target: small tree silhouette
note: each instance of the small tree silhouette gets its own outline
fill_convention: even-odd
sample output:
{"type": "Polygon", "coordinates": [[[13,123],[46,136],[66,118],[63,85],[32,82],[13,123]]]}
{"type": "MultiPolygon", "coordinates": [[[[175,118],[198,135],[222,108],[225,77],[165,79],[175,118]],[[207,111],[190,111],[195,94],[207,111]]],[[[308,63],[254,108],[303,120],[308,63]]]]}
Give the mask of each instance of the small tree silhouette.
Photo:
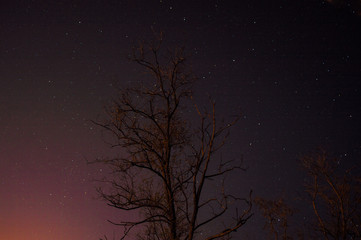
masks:
{"type": "Polygon", "coordinates": [[[284,201],[283,198],[276,200],[268,200],[261,198],[255,198],[254,201],[255,203],[261,211],[263,216],[266,220],[265,229],[268,229],[269,233],[270,239],[274,239],[276,240],[280,239],[285,240],[292,239],[288,234],[287,229],[288,231],[288,219],[293,213],[293,209],[288,206],[284,201]]]}
{"type": "Polygon", "coordinates": [[[220,125],[216,119],[215,102],[211,101],[211,111],[202,111],[191,101],[194,78],[188,69],[182,47],[169,52],[165,56],[161,55],[161,36],[154,44],[141,44],[133,50],[131,60],[144,68],[153,79],[150,84],[144,83],[139,86],[119,90],[119,96],[106,108],[106,119],[95,123],[103,128],[108,135],[112,147],[119,149],[119,156],[95,160],[110,167],[112,173],[104,178],[105,187],[98,189],[100,195],[110,206],[125,211],[135,212],[140,216],[138,220],[132,221],[125,220],[111,223],[123,227],[124,233],[121,239],[125,239],[135,227],[141,227],[137,239],[191,240],[202,234],[202,239],[229,239],[232,233],[244,225],[251,216],[251,192],[248,198],[239,198],[226,193],[223,179],[225,175],[235,170],[243,169],[241,165],[234,165],[232,161],[224,161],[214,155],[225,143],[228,131],[237,121],[238,117],[229,123],[220,125]],[[202,228],[228,215],[225,227],[209,233],[202,232],[202,228]],[[223,184],[211,197],[204,195],[204,189],[211,179],[223,184]],[[196,119],[188,119],[185,113],[193,108],[199,119],[199,125],[196,119]],[[244,203],[244,210],[240,211],[230,208],[244,203]],[[226,213],[231,210],[235,212],[233,219],[226,213]]]}
{"type": "Polygon", "coordinates": [[[317,219],[315,230],[322,235],[316,235],[319,237],[323,236],[324,239],[335,239],[339,240],[352,239],[361,239],[361,178],[354,175],[353,168],[342,172],[339,168],[340,162],[338,159],[333,159],[328,157],[325,151],[319,151],[314,154],[302,158],[302,163],[308,174],[311,180],[306,183],[306,192],[308,193],[310,202],[312,205],[313,211],[317,219]]]}

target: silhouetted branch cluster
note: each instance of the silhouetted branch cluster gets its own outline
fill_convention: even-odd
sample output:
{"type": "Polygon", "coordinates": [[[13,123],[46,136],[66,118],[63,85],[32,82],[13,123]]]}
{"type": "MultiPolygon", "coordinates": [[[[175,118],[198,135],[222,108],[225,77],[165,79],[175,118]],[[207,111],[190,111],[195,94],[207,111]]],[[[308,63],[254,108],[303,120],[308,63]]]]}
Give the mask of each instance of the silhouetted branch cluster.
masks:
{"type": "Polygon", "coordinates": [[[283,198],[276,200],[268,200],[261,198],[256,198],[254,201],[261,211],[263,216],[266,218],[266,223],[264,229],[268,229],[269,233],[270,239],[275,239],[276,240],[280,239],[285,240],[292,239],[287,232],[288,228],[288,221],[289,217],[293,215],[294,210],[285,203],[283,198]]]}
{"type": "Polygon", "coordinates": [[[352,175],[352,169],[347,170],[342,173],[339,168],[340,163],[338,159],[333,159],[328,157],[325,151],[320,151],[313,155],[304,157],[302,161],[304,167],[307,171],[310,177],[310,181],[306,184],[306,189],[315,215],[317,220],[316,230],[326,239],[361,239],[361,183],[359,178],[352,175]]]}
{"type": "Polygon", "coordinates": [[[146,84],[136,87],[120,90],[119,95],[106,110],[108,117],[106,121],[95,123],[110,133],[109,141],[113,148],[119,149],[119,156],[107,159],[98,159],[97,161],[105,164],[111,168],[113,174],[103,180],[107,185],[103,188],[98,189],[100,196],[111,206],[121,210],[138,212],[141,217],[135,221],[111,222],[124,228],[124,233],[121,239],[125,239],[135,227],[141,226],[141,231],[138,235],[138,239],[190,240],[195,239],[197,234],[202,231],[202,227],[223,217],[231,209],[230,205],[242,201],[246,206],[242,212],[235,211],[235,218],[228,221],[229,225],[220,231],[211,233],[205,239],[218,239],[228,236],[246,223],[251,216],[251,198],[238,198],[226,193],[223,185],[219,194],[208,198],[203,196],[205,186],[211,180],[217,179],[221,183],[225,175],[235,170],[244,168],[229,161],[218,161],[214,154],[225,144],[228,130],[237,122],[238,118],[228,124],[221,125],[217,122],[216,115],[215,103],[211,100],[211,112],[201,111],[195,106],[199,119],[199,127],[195,129],[196,121],[187,119],[186,112],[191,102],[193,77],[186,67],[182,48],[171,51],[164,58],[160,53],[162,37],[156,43],[148,45],[142,44],[134,50],[131,60],[143,67],[148,71],[154,80],[151,84],[146,84]],[[206,218],[198,218],[203,213],[206,218]]]}

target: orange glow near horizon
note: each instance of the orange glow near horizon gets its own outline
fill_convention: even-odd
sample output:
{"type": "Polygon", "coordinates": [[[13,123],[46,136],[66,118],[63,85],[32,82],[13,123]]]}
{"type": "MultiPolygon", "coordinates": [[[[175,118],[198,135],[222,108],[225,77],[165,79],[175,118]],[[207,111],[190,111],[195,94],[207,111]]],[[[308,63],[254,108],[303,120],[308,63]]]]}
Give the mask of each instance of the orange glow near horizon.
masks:
{"type": "Polygon", "coordinates": [[[13,240],[22,240],[26,239],[31,240],[49,240],[78,239],[81,235],[75,231],[72,227],[62,221],[56,221],[56,215],[51,219],[43,214],[38,214],[34,213],[30,214],[21,214],[17,213],[11,217],[11,218],[1,222],[0,231],[0,239],[13,240]],[[71,237],[70,233],[74,234],[71,237]],[[22,217],[27,216],[24,218],[22,217]]]}

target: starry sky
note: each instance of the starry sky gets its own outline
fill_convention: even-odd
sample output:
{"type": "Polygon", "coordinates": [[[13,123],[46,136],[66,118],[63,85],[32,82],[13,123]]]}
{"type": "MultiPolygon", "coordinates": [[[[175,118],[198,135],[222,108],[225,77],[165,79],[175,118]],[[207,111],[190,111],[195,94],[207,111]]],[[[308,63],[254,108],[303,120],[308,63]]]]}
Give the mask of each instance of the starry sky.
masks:
{"type": "MultiPolygon", "coordinates": [[[[185,45],[192,68],[199,79],[195,86],[195,93],[200,104],[206,104],[207,95],[211,95],[216,100],[219,117],[226,118],[241,111],[243,117],[232,131],[223,156],[235,159],[242,155],[248,171],[229,180],[233,191],[243,194],[252,189],[256,195],[270,198],[285,196],[292,202],[301,191],[304,177],[299,165],[298,158],[321,145],[348,165],[359,162],[361,154],[361,27],[360,4],[356,1],[324,1],[320,0],[298,1],[233,0],[181,1],[160,0],[90,1],[3,1],[0,5],[0,239],[15,240],[25,239],[34,240],[95,240],[104,235],[116,236],[118,230],[105,220],[127,216],[108,207],[96,195],[94,178],[103,175],[101,166],[88,165],[86,160],[92,160],[99,156],[107,156],[108,148],[102,141],[100,131],[90,122],[104,113],[103,108],[115,93],[114,86],[130,85],[142,80],[139,67],[126,60],[133,45],[139,40],[153,38],[152,30],[164,32],[166,46],[185,45]]],[[[246,236],[250,239],[261,239],[254,233],[264,225],[255,216],[237,236],[246,236]]],[[[295,202],[296,207],[302,207],[302,203],[295,202]]]]}

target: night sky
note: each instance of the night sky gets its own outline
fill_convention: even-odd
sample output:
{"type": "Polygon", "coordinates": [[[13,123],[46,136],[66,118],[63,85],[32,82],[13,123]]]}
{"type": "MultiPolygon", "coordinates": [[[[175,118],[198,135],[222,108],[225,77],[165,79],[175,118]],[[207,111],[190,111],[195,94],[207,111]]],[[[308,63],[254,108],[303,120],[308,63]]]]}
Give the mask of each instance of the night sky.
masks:
{"type": "MultiPolygon", "coordinates": [[[[114,94],[114,86],[131,85],[144,79],[143,70],[126,59],[132,46],[142,39],[152,40],[152,30],[164,32],[166,46],[184,45],[192,68],[199,79],[194,87],[199,105],[206,105],[208,94],[216,100],[219,118],[226,118],[240,112],[243,117],[233,129],[223,155],[234,160],[242,155],[248,171],[230,179],[230,188],[237,193],[244,194],[253,189],[255,195],[270,198],[284,196],[296,207],[307,209],[296,199],[302,191],[304,175],[299,166],[299,157],[321,146],[348,165],[356,164],[361,156],[361,18],[357,4],[345,4],[322,0],[304,1],[219,0],[197,1],[140,0],[116,1],[9,1],[0,2],[0,239],[13,240],[95,240],[106,234],[111,237],[119,231],[105,220],[128,216],[108,207],[97,198],[94,179],[103,173],[102,166],[89,165],[85,162],[100,156],[107,156],[108,149],[102,140],[100,130],[90,122],[104,113],[104,107],[114,94]]],[[[262,239],[254,232],[262,230],[263,224],[256,216],[241,230],[237,232],[236,237],[247,236],[247,239],[262,239]]],[[[306,210],[298,213],[298,218],[307,222],[308,218],[306,210]]]]}

